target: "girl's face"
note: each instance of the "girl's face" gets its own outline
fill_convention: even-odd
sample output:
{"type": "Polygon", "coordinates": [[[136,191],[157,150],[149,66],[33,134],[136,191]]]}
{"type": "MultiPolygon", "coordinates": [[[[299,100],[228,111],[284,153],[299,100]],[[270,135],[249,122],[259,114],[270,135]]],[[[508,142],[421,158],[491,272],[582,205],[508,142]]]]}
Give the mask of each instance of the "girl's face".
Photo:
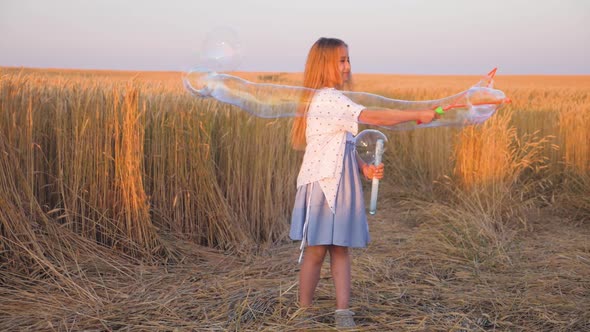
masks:
{"type": "Polygon", "coordinates": [[[345,46],[341,46],[339,49],[339,70],[342,76],[342,81],[343,83],[347,83],[350,79],[350,68],[351,70],[350,60],[348,52],[348,48],[345,46]]]}

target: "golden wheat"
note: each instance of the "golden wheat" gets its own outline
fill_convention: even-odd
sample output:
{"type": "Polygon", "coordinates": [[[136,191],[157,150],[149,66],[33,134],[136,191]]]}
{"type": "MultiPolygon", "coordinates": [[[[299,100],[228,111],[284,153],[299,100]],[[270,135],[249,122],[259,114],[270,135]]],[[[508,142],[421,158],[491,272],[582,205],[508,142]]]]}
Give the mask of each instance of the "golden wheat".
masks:
{"type": "MultiPolygon", "coordinates": [[[[289,148],[287,139],[290,121],[253,119],[237,109],[209,100],[199,101],[185,94],[176,73],[153,73],[16,70],[4,69],[2,73],[2,132],[6,149],[17,148],[15,159],[32,196],[26,199],[38,201],[52,217],[76,232],[108,245],[133,250],[161,251],[155,227],[192,237],[202,244],[227,248],[244,246],[248,243],[271,243],[283,237],[294,189],[294,181],[300,156],[289,148]]],[[[566,169],[583,177],[587,176],[590,163],[589,122],[589,80],[584,77],[529,77],[500,77],[500,81],[513,101],[512,105],[502,110],[482,126],[457,129],[440,128],[399,133],[387,132],[391,142],[385,157],[393,183],[425,188],[446,175],[467,188],[486,191],[491,203],[500,192],[512,192],[522,176],[537,177],[526,170],[545,171],[541,176],[555,180],[566,169]]],[[[379,93],[398,99],[434,99],[457,92],[475,81],[476,77],[399,76],[391,75],[358,75],[355,89],[379,93]]],[[[294,84],[300,81],[300,74],[272,74],[238,73],[248,79],[294,84]]]]}
{"type": "MultiPolygon", "coordinates": [[[[288,140],[290,121],[256,119],[233,107],[190,97],[182,88],[178,73],[154,73],[1,69],[0,74],[0,293],[2,297],[0,327],[7,330],[198,329],[268,330],[287,329],[296,298],[293,276],[296,252],[291,245],[275,245],[285,238],[301,155],[290,148],[288,140]],[[247,255],[259,247],[272,247],[258,255],[247,255]]],[[[459,129],[444,128],[386,133],[390,140],[385,158],[387,176],[382,182],[380,205],[386,213],[371,217],[375,241],[362,257],[355,257],[353,296],[362,324],[374,330],[416,330],[505,329],[549,331],[583,330],[588,327],[587,275],[588,248],[584,226],[590,220],[589,135],[590,77],[511,77],[499,76],[498,85],[514,101],[482,126],[459,129]],[[536,218],[547,210],[564,218],[536,218]],[[520,224],[547,230],[532,232],[520,224]]],[[[357,75],[355,88],[400,99],[434,99],[457,93],[476,81],[478,77],[357,75]]],[[[297,85],[302,75],[286,73],[238,73],[248,79],[297,85]]],[[[320,309],[329,309],[333,290],[320,284],[320,309]]],[[[316,327],[324,327],[328,319],[318,314],[316,327]]]]}

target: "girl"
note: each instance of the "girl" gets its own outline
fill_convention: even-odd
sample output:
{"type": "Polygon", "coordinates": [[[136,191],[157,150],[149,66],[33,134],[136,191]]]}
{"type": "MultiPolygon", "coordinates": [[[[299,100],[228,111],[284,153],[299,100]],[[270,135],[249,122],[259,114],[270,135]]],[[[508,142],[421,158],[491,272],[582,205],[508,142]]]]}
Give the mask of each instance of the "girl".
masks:
{"type": "Polygon", "coordinates": [[[336,291],[336,302],[335,323],[338,328],[354,327],[353,312],[349,310],[351,275],[351,261],[348,247],[367,247],[369,236],[359,169],[367,179],[383,178],[383,164],[378,166],[368,165],[355,155],[354,136],[358,131],[358,123],[389,126],[408,121],[420,121],[427,124],[437,116],[433,110],[416,111],[372,110],[354,103],[340,92],[351,83],[350,62],[347,44],[336,38],[319,38],[311,48],[308,55],[304,73],[304,86],[317,91],[302,104],[292,129],[292,143],[295,149],[306,150],[297,181],[297,192],[291,222],[290,239],[301,240],[301,255],[305,251],[299,275],[300,308],[307,308],[311,306],[314,293],[319,280],[321,267],[326,253],[330,254],[331,271],[336,291]]]}

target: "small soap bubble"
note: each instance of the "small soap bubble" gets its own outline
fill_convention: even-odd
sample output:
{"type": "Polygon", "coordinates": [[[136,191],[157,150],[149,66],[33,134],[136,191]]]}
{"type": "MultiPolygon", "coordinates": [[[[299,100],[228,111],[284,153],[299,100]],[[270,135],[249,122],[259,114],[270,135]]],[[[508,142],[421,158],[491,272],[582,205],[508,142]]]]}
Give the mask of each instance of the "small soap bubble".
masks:
{"type": "Polygon", "coordinates": [[[193,67],[183,73],[182,78],[185,88],[196,96],[203,97],[210,97],[212,91],[211,78],[217,77],[217,73],[235,71],[239,66],[242,60],[242,52],[240,40],[238,34],[234,29],[227,27],[220,27],[210,31],[203,42],[199,55],[196,62],[193,67]]]}
{"type": "Polygon", "coordinates": [[[203,43],[202,49],[197,67],[201,68],[201,70],[205,70],[216,72],[224,72],[235,71],[241,63],[242,59],[242,52],[241,45],[238,33],[234,29],[227,27],[221,27],[212,30],[208,33],[206,38],[203,43]]]}
{"type": "MultiPolygon", "coordinates": [[[[377,130],[372,129],[364,130],[356,136],[356,151],[359,156],[365,163],[370,164],[374,164],[377,142],[380,138],[385,144],[388,140],[387,137],[381,132],[377,130]]],[[[384,152],[386,146],[384,143],[384,152]]]]}

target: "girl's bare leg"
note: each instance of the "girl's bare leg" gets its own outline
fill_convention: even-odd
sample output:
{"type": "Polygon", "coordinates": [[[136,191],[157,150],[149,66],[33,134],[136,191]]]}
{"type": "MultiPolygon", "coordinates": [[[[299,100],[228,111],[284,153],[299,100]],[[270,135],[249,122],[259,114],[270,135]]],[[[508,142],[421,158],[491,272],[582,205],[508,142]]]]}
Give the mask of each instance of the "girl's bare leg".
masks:
{"type": "Polygon", "coordinates": [[[311,306],[315,290],[319,280],[321,268],[328,248],[328,246],[309,246],[305,248],[304,256],[299,275],[300,307],[307,307],[311,306]]]}
{"type": "Polygon", "coordinates": [[[339,246],[329,246],[329,250],[331,259],[331,270],[336,292],[336,305],[337,309],[348,309],[349,305],[351,286],[351,262],[349,252],[347,247],[339,246]]]}

